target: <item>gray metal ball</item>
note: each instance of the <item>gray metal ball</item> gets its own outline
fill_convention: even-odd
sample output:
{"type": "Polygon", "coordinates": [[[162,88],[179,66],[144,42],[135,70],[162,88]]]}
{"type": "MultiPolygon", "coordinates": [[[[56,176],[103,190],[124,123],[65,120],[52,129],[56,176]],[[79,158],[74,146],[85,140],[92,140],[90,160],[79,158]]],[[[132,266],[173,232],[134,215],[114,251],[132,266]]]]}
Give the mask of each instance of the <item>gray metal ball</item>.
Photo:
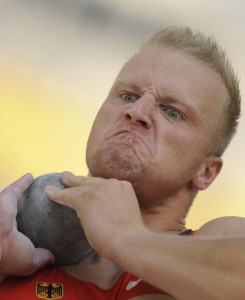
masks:
{"type": "Polygon", "coordinates": [[[34,246],[48,249],[54,254],[57,264],[75,264],[84,260],[93,250],[89,244],[84,233],[81,223],[74,209],[56,203],[48,198],[44,190],[45,186],[52,185],[64,189],[65,187],[60,180],[60,174],[56,173],[50,173],[36,178],[30,187],[22,196],[18,203],[17,216],[17,224],[18,230],[27,236],[33,242],[34,246]]]}

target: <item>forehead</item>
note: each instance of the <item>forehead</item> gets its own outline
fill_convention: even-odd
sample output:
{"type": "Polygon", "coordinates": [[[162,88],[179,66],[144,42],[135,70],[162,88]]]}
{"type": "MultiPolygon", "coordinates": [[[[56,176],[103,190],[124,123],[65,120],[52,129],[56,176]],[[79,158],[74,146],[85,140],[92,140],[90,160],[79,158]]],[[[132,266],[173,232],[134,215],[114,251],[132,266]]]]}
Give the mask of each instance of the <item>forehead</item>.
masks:
{"type": "Polygon", "coordinates": [[[218,98],[223,98],[226,93],[226,89],[220,75],[206,65],[202,62],[197,60],[188,54],[182,51],[169,48],[150,48],[142,51],[131,59],[122,69],[118,76],[116,81],[122,81],[134,85],[140,89],[144,89],[153,86],[158,89],[158,92],[173,94],[178,98],[193,97],[197,98],[215,96],[218,98]]]}

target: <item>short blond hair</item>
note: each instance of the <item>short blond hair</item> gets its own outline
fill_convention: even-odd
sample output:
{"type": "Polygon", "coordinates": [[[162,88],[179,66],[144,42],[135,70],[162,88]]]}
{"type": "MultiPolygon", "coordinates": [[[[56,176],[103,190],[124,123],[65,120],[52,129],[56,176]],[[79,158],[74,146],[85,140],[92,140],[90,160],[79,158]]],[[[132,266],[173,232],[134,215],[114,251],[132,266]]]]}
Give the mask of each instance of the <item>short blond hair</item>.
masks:
{"type": "Polygon", "coordinates": [[[194,57],[196,59],[203,62],[220,75],[226,87],[228,96],[224,103],[224,120],[219,124],[218,128],[214,129],[212,137],[210,137],[209,145],[207,150],[207,155],[216,156],[221,156],[230,142],[236,131],[241,111],[241,99],[238,78],[234,71],[230,62],[225,53],[212,36],[206,36],[199,31],[194,32],[188,27],[180,27],[172,26],[170,27],[162,28],[158,31],[152,34],[148,40],[141,46],[140,51],[152,46],[160,48],[168,47],[183,51],[194,57]]]}

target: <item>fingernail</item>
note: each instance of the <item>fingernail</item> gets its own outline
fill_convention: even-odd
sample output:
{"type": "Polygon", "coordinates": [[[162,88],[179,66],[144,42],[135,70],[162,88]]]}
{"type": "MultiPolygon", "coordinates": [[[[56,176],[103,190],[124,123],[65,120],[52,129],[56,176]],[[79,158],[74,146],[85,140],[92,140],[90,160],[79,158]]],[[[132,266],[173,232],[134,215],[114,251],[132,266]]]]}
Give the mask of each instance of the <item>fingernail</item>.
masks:
{"type": "Polygon", "coordinates": [[[47,186],[45,187],[45,191],[50,197],[54,197],[57,190],[57,188],[53,186],[47,186]]]}
{"type": "Polygon", "coordinates": [[[72,173],[68,171],[64,171],[63,173],[62,171],[62,176],[67,177],[73,175],[72,173]]]}

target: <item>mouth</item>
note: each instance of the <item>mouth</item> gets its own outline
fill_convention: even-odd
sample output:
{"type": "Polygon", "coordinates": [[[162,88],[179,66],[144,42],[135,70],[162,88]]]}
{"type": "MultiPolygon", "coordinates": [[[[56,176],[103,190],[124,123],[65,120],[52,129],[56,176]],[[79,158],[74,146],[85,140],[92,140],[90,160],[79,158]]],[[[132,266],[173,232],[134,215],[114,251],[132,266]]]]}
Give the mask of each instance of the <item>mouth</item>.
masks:
{"type": "Polygon", "coordinates": [[[131,147],[136,143],[144,144],[142,145],[147,148],[148,151],[150,151],[149,147],[148,146],[142,138],[137,134],[136,133],[129,130],[120,130],[118,131],[117,131],[110,136],[109,137],[109,138],[118,137],[118,136],[122,137],[122,141],[126,146],[131,147]]]}
{"type": "Polygon", "coordinates": [[[134,137],[130,136],[126,136],[123,142],[126,146],[131,147],[133,145],[134,141],[134,137]]]}

